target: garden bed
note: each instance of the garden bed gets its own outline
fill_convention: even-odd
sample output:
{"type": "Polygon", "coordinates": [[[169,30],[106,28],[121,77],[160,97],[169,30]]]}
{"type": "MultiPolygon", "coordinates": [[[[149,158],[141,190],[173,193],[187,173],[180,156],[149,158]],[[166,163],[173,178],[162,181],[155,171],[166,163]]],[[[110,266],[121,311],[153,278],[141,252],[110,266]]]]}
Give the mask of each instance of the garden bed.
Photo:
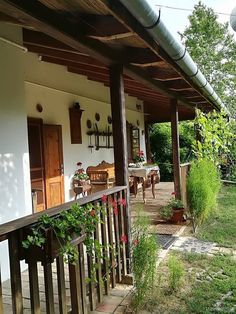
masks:
{"type": "Polygon", "coordinates": [[[170,271],[168,265],[168,256],[159,267],[154,289],[152,294],[147,302],[145,306],[145,312],[156,313],[171,313],[192,314],[196,313],[200,314],[221,313],[236,313],[236,261],[230,256],[218,256],[210,257],[204,255],[189,253],[170,253],[178,259],[184,270],[180,286],[175,290],[171,290],[169,285],[170,271]]]}

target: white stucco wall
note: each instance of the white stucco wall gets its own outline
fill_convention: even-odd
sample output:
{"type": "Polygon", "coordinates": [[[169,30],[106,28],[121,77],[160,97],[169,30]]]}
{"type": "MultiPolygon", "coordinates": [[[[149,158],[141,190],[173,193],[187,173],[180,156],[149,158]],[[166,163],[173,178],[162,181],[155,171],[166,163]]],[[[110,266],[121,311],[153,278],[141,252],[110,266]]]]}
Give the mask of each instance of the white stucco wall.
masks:
{"type": "MultiPolygon", "coordinates": [[[[20,217],[31,213],[32,209],[31,202],[30,173],[29,175],[29,161],[27,131],[26,111],[24,93],[24,80],[23,63],[24,53],[20,49],[0,41],[0,224],[20,217]]],[[[10,39],[18,43],[22,42],[21,30],[16,27],[10,26],[0,23],[0,36],[10,39]]],[[[0,250],[2,274],[3,280],[8,277],[7,264],[7,255],[8,255],[6,243],[0,243],[0,250]]]]}
{"type": "MultiPolygon", "coordinates": [[[[76,168],[76,162],[81,161],[85,169],[91,165],[96,165],[103,160],[110,162],[114,161],[113,149],[101,149],[97,150],[88,148],[89,143],[86,122],[89,118],[93,124],[95,121],[95,115],[97,111],[100,115],[100,121],[97,122],[99,130],[105,130],[108,124],[106,119],[111,113],[110,98],[109,89],[102,84],[89,80],[84,76],[79,75],[67,72],[65,67],[40,61],[35,54],[27,54],[25,60],[25,67],[26,75],[25,90],[27,110],[28,117],[39,117],[43,119],[44,123],[62,125],[65,184],[65,200],[69,201],[74,195],[70,185],[72,176],[76,168]],[[69,114],[68,109],[75,101],[79,101],[81,107],[84,111],[82,115],[81,123],[82,131],[82,144],[71,144],[70,135],[69,114]],[[36,106],[39,102],[43,107],[43,113],[37,113],[36,106]]],[[[127,108],[126,113],[128,122],[137,125],[137,119],[140,122],[139,129],[144,131],[144,123],[143,114],[137,111],[136,104],[141,102],[133,97],[126,96],[126,104],[127,108]]],[[[141,149],[145,151],[145,142],[144,135],[140,131],[141,149]]],[[[94,137],[92,137],[92,142],[94,145],[94,137]]],[[[105,144],[105,141],[100,143],[105,144]]]]}

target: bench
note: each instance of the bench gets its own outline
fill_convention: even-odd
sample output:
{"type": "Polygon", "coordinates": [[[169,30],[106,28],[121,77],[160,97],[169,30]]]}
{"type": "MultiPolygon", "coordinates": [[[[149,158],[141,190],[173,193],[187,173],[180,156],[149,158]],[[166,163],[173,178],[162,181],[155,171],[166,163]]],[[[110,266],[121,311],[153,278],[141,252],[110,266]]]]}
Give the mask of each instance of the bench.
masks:
{"type": "Polygon", "coordinates": [[[105,161],[102,161],[101,163],[96,166],[89,166],[86,171],[87,175],[89,176],[90,182],[92,186],[92,192],[112,187],[115,185],[115,172],[114,163],[109,163],[105,161]]]}

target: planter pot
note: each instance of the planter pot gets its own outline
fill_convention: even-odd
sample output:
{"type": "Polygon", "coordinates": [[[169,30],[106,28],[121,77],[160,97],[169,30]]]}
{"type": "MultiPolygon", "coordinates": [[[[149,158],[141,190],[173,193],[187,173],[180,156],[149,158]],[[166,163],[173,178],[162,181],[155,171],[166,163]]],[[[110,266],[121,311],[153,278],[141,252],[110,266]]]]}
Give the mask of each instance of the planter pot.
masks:
{"type": "Polygon", "coordinates": [[[183,222],[183,215],[185,210],[183,209],[185,208],[175,209],[177,208],[172,208],[172,217],[170,218],[170,222],[175,224],[179,224],[183,222]]]}
{"type": "Polygon", "coordinates": [[[84,179],[86,180],[80,180],[74,179],[73,183],[74,187],[79,186],[89,185],[90,184],[89,180],[84,179]]]}
{"type": "MultiPolygon", "coordinates": [[[[21,259],[25,259],[26,263],[33,260],[38,262],[39,261],[43,263],[52,263],[56,257],[60,255],[61,244],[59,240],[56,236],[52,229],[46,229],[45,232],[45,242],[41,247],[34,245],[31,246],[27,249],[23,249],[25,248],[21,247],[21,259]]],[[[71,233],[71,235],[72,239],[70,243],[73,245],[77,245],[85,239],[85,235],[83,234],[80,236],[74,233],[71,233]]],[[[22,240],[26,239],[27,235],[31,235],[31,230],[30,230],[25,229],[24,232],[22,240]]]]}

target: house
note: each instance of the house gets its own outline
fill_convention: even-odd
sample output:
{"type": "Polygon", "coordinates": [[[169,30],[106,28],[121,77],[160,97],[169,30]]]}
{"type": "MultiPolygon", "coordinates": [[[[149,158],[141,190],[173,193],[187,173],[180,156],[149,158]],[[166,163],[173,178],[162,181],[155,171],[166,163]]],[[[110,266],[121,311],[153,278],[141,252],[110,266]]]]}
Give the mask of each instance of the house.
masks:
{"type": "MultiPolygon", "coordinates": [[[[32,214],[32,188],[37,190],[41,210],[70,201],[75,197],[71,188],[71,178],[80,160],[85,168],[103,161],[115,162],[116,186],[128,186],[127,165],[128,155],[132,158],[131,141],[130,137],[132,129],[137,129],[139,134],[138,147],[143,150],[148,158],[148,124],[156,122],[171,121],[172,133],[175,189],[180,196],[180,176],[178,130],[178,120],[194,119],[196,107],[204,111],[219,110],[223,105],[220,100],[184,48],[178,44],[161,20],[161,16],[154,12],[144,0],[134,1],[124,0],[115,1],[101,0],[62,1],[52,0],[28,1],[8,0],[0,0],[0,161],[0,215],[1,265],[2,281],[8,277],[9,262],[11,267],[13,302],[14,313],[22,313],[21,287],[15,276],[20,275],[20,258],[17,254],[16,232],[25,226],[27,219],[14,220],[32,214]],[[97,149],[94,136],[89,135],[88,119],[93,131],[96,126],[101,132],[112,131],[113,135],[109,147],[97,149]],[[79,113],[81,135],[73,140],[70,129],[73,117],[79,113]],[[47,159],[48,171],[57,171],[47,177],[42,160],[47,159]],[[69,108],[73,107],[77,102],[81,108],[70,115],[69,108]],[[38,186],[33,186],[34,182],[41,183],[49,184],[44,190],[38,186]],[[8,253],[7,240],[9,240],[10,260],[8,261],[8,253]],[[107,120],[112,116],[112,127],[107,120]],[[29,145],[34,152],[29,153],[29,145]]],[[[28,219],[28,224],[36,221],[40,213],[28,219]]],[[[105,143],[106,139],[101,136],[100,140],[105,143]]],[[[2,300],[0,290],[0,310],[2,300]]],[[[129,216],[128,207],[125,218],[129,216]]],[[[21,270],[26,266],[21,264],[21,270]]]]}

